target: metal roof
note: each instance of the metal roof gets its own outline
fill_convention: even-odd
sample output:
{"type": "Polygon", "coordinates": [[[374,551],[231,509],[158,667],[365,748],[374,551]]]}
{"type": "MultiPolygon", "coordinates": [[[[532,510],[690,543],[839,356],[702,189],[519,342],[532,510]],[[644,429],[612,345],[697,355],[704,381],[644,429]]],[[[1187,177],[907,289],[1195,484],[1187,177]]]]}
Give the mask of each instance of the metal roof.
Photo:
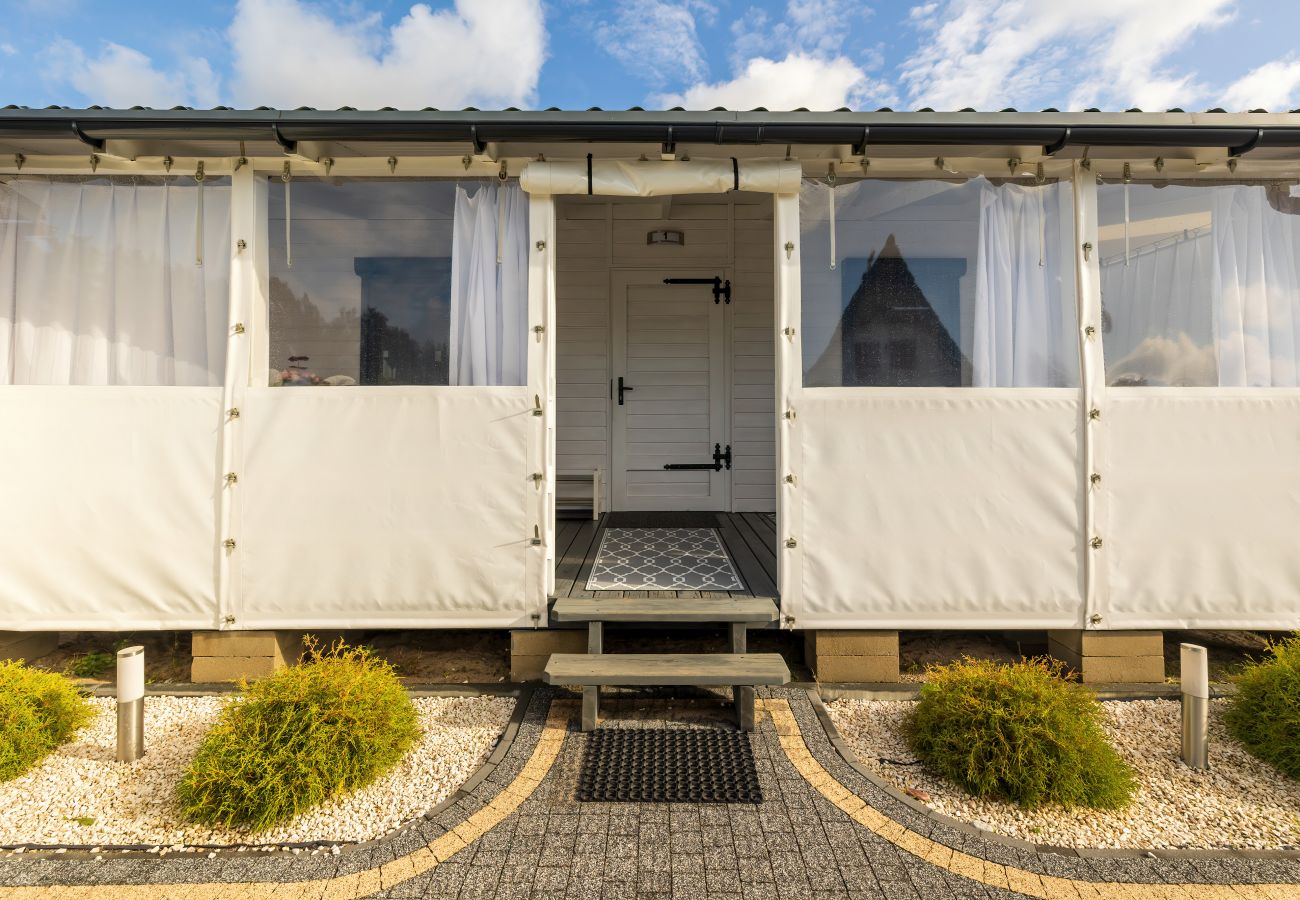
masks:
{"type": "Polygon", "coordinates": [[[1057,111],[937,112],[930,110],[857,112],[844,109],[829,112],[748,110],[584,110],[400,110],[232,109],[224,106],[208,110],[177,107],[170,110],[48,107],[41,110],[11,105],[0,110],[0,152],[62,154],[104,149],[111,140],[156,148],[182,144],[222,155],[234,155],[239,141],[291,153],[298,142],[419,145],[457,144],[482,148],[489,143],[578,143],[760,145],[852,145],[859,153],[869,148],[932,146],[1042,146],[1051,154],[1069,147],[1223,147],[1237,155],[1258,150],[1260,156],[1300,148],[1300,111],[1229,113],[1221,110],[1146,112],[1057,111]]]}

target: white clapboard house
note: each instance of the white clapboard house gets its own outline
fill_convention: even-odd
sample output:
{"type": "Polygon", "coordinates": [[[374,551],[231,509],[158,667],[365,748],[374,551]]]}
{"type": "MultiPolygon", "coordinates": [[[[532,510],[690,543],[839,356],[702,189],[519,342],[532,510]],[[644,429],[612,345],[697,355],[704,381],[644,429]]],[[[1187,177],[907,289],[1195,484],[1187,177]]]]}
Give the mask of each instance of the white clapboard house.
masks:
{"type": "Polygon", "coordinates": [[[557,630],[557,602],[771,598],[781,627],[844,639],[830,655],[859,654],[847,637],[909,629],[1042,629],[1086,656],[1089,638],[1187,628],[1294,629],[1300,606],[1300,114],[870,112],[130,110],[9,107],[0,111],[0,624],[8,632],[184,630],[243,633],[365,628],[557,630]]]}

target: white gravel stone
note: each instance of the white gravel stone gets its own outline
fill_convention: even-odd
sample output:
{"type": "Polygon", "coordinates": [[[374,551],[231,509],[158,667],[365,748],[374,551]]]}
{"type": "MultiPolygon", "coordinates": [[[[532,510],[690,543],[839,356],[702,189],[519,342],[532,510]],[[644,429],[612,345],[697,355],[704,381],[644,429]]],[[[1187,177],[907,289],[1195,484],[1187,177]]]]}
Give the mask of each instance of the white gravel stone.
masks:
{"type": "Polygon", "coordinates": [[[149,844],[157,852],[197,844],[257,843],[268,844],[319,840],[353,842],[374,839],[426,811],[453,793],[485,759],[508,721],[515,701],[508,697],[420,698],[414,700],[422,736],[414,748],[391,772],[360,791],[316,807],[283,826],[257,833],[192,825],[181,820],[176,808],[176,785],[224,702],[220,697],[147,697],[145,718],[146,754],[138,763],[126,764],[115,762],[116,718],[114,699],[92,698],[98,714],[77,736],[25,775],[0,784],[0,840],[9,844],[149,844]]]}
{"type": "Polygon", "coordinates": [[[1228,734],[1222,718],[1227,701],[1212,701],[1210,717],[1210,770],[1194,771],[1180,761],[1180,704],[1176,701],[1116,701],[1104,703],[1107,735],[1120,754],[1133,768],[1139,785],[1131,805],[1122,811],[1049,808],[1028,811],[1012,804],[971,798],[960,787],[916,765],[903,765],[914,760],[902,730],[914,701],[869,701],[843,699],[827,704],[834,724],[863,765],[899,789],[915,788],[929,793],[931,808],[954,818],[1035,843],[1087,848],[1294,848],[1300,844],[1300,784],[1253,757],[1228,734]]]}

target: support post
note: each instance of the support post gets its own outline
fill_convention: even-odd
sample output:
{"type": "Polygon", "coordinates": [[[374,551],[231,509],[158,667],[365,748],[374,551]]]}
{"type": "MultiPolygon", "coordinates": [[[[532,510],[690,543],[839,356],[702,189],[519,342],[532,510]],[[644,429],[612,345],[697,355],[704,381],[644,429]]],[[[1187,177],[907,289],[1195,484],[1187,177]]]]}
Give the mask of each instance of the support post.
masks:
{"type": "Polygon", "coordinates": [[[584,732],[589,732],[595,729],[598,719],[599,686],[583,686],[581,729],[584,732]]]}
{"type": "MultiPolygon", "coordinates": [[[[600,685],[588,685],[583,687],[583,700],[582,731],[589,731],[595,728],[598,720],[598,710],[600,691],[600,685]]],[[[588,626],[588,655],[600,655],[603,651],[603,621],[589,621],[588,626]]]]}
{"type": "Polygon", "coordinates": [[[773,200],[774,216],[773,237],[776,395],[775,393],[777,483],[778,590],[781,600],[781,628],[793,628],[802,611],[803,559],[802,503],[798,493],[802,470],[802,440],[796,429],[797,420],[785,414],[797,410],[801,401],[803,369],[801,328],[800,211],[799,193],[796,185],[792,193],[776,195],[773,200]]]}
{"type": "Polygon", "coordinates": [[[1165,677],[1165,661],[1163,647],[1163,633],[1159,631],[1087,630],[1048,630],[1048,651],[1051,656],[1062,661],[1071,669],[1079,673],[1081,681],[1086,684],[1153,684],[1163,682],[1165,677]]]}
{"type": "Polygon", "coordinates": [[[1205,647],[1182,642],[1180,646],[1180,668],[1182,712],[1182,761],[1192,769],[1205,769],[1209,768],[1208,753],[1208,719],[1209,705],[1208,654],[1205,647]]]}
{"type": "MultiPolygon", "coordinates": [[[[739,727],[743,731],[752,732],[755,728],[755,687],[746,685],[733,685],[733,698],[739,727]]],[[[731,653],[747,653],[747,623],[738,622],[730,624],[731,653]]]]}
{"type": "Polygon", "coordinates": [[[144,647],[136,645],[120,650],[117,655],[117,739],[116,760],[125,763],[132,763],[144,756],[144,647]]]}

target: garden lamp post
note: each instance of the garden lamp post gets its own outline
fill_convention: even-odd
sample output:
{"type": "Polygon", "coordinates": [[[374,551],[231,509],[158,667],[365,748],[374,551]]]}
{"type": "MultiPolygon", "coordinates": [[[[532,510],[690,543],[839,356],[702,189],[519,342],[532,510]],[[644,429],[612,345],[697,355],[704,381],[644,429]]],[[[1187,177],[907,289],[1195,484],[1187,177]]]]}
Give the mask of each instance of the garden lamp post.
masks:
{"type": "Polygon", "coordinates": [[[144,755],[144,647],[136,645],[122,649],[117,654],[117,761],[129,763],[134,762],[144,755]]]}
{"type": "Polygon", "coordinates": [[[1193,769],[1208,769],[1208,721],[1209,703],[1208,654],[1205,647],[1183,643],[1180,646],[1180,662],[1182,721],[1182,761],[1193,769]]]}

